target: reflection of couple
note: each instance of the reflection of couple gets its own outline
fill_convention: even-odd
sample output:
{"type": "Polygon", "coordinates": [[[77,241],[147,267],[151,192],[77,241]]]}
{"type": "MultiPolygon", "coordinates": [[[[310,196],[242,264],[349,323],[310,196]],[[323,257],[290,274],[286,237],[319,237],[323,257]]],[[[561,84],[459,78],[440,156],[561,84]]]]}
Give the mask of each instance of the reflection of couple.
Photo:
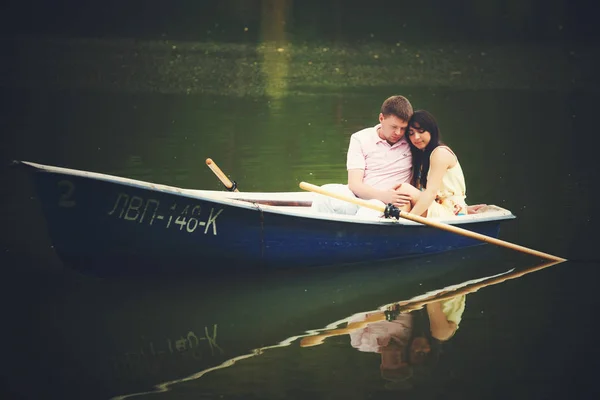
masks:
{"type": "MultiPolygon", "coordinates": [[[[361,351],[379,353],[381,358],[380,370],[383,378],[393,382],[402,382],[407,380],[418,370],[426,369],[434,364],[437,358],[441,343],[450,339],[458,329],[465,306],[465,296],[461,295],[444,301],[439,301],[427,304],[423,309],[414,311],[410,313],[399,313],[390,320],[374,322],[361,329],[350,332],[351,345],[361,351]]],[[[349,324],[369,320],[370,314],[357,314],[349,320],[349,324]]]]}

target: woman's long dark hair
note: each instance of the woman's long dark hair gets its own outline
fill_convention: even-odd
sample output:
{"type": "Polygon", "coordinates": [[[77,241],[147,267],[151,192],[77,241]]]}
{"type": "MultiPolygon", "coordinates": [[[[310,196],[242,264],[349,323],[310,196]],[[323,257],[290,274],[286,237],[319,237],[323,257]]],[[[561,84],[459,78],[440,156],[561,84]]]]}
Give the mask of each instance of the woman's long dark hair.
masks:
{"type": "Polygon", "coordinates": [[[435,338],[431,335],[430,320],[425,306],[424,308],[413,311],[413,329],[411,339],[409,343],[413,341],[418,336],[426,338],[430,345],[430,350],[423,364],[415,365],[411,365],[413,374],[414,384],[420,384],[425,382],[430,378],[432,373],[437,366],[442,352],[443,342],[435,338]]]}
{"type": "MultiPolygon", "coordinates": [[[[408,370],[404,370],[399,374],[382,377],[390,382],[385,383],[386,388],[392,390],[403,390],[412,389],[417,386],[430,384],[433,375],[437,367],[442,351],[442,342],[434,338],[431,334],[431,324],[425,305],[423,308],[411,311],[412,321],[412,326],[411,335],[407,343],[404,348],[404,361],[409,364],[408,370]],[[409,356],[411,344],[418,336],[426,339],[430,346],[430,352],[419,362],[409,360],[409,356]]],[[[386,319],[389,321],[398,318],[400,305],[396,305],[386,312],[386,319]]]]}
{"type": "Polygon", "coordinates": [[[416,110],[413,114],[408,123],[408,128],[421,129],[429,132],[431,136],[431,140],[424,150],[420,150],[413,145],[409,136],[407,139],[410,146],[412,155],[413,175],[411,184],[418,188],[426,188],[427,182],[427,177],[430,165],[430,155],[435,148],[442,144],[440,137],[440,132],[436,121],[432,114],[424,110],[416,110]]]}

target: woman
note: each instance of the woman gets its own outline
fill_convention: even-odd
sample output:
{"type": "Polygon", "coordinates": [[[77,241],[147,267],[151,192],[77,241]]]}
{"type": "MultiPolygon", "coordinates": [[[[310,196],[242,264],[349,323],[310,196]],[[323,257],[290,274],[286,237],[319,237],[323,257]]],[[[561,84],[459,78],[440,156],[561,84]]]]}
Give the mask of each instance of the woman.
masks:
{"type": "MultiPolygon", "coordinates": [[[[379,346],[377,350],[381,357],[380,370],[382,378],[390,382],[386,384],[386,388],[406,388],[418,384],[425,383],[430,373],[436,365],[444,343],[451,339],[457,330],[462,318],[465,307],[465,295],[460,295],[449,299],[430,303],[423,308],[407,313],[398,312],[399,305],[393,306],[389,309],[390,317],[384,321],[368,325],[368,329],[350,336],[359,335],[364,343],[366,336],[377,335],[376,342],[379,346]],[[405,326],[404,330],[398,328],[405,326]]],[[[357,348],[354,337],[351,345],[357,348]]]]}
{"type": "Polygon", "coordinates": [[[464,177],[459,161],[452,150],[441,142],[438,126],[432,114],[424,110],[417,110],[409,121],[407,134],[412,153],[413,165],[413,175],[411,184],[402,184],[396,190],[402,194],[410,195],[412,199],[411,204],[407,204],[402,210],[425,217],[438,217],[442,218],[476,212],[477,205],[468,210],[465,202],[466,194],[466,185],[464,177]]]}

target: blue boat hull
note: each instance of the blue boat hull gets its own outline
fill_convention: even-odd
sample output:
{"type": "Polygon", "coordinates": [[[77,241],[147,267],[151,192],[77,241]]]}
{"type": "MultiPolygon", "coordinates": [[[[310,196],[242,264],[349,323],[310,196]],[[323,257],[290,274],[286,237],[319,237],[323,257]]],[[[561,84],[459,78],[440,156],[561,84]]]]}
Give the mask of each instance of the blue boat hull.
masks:
{"type": "MultiPolygon", "coordinates": [[[[481,242],[461,235],[421,225],[381,224],[360,223],[301,216],[267,211],[256,205],[243,207],[179,193],[115,181],[98,179],[32,168],[35,184],[47,222],[49,233],[56,251],[65,263],[74,268],[97,275],[142,274],[153,272],[201,271],[208,273],[219,273],[230,269],[267,268],[291,268],[364,262],[436,253],[481,244],[481,242]]],[[[497,237],[502,219],[456,225],[488,236],[497,237]]]]}

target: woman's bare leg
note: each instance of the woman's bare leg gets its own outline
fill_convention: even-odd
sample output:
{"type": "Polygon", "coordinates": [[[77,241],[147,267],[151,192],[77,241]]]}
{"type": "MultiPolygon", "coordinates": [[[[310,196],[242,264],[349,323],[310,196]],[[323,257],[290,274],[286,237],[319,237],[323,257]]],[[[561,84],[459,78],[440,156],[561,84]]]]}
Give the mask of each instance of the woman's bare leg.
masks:
{"type": "Polygon", "coordinates": [[[411,202],[400,208],[401,211],[410,212],[415,203],[420,199],[421,191],[408,183],[403,183],[395,189],[398,193],[407,195],[411,197],[411,202]]]}

